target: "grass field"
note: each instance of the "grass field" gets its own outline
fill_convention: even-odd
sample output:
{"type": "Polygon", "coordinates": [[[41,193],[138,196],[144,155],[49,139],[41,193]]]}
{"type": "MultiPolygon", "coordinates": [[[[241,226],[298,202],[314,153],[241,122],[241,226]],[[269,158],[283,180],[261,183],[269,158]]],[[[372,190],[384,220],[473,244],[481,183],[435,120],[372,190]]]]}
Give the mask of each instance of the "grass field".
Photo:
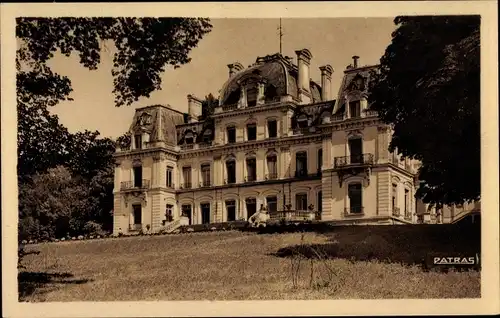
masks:
{"type": "Polygon", "coordinates": [[[420,265],[422,258],[431,252],[477,253],[480,249],[480,230],[445,225],[417,226],[361,226],[339,227],[328,233],[313,233],[262,234],[234,231],[184,234],[161,236],[148,236],[28,245],[27,250],[37,250],[41,254],[25,256],[26,269],[19,273],[20,301],[110,301],[171,300],[242,300],[319,299],[406,298],[449,298],[480,297],[480,271],[455,272],[424,271],[420,265]],[[297,248],[306,246],[320,252],[320,257],[296,255],[297,248]]]}

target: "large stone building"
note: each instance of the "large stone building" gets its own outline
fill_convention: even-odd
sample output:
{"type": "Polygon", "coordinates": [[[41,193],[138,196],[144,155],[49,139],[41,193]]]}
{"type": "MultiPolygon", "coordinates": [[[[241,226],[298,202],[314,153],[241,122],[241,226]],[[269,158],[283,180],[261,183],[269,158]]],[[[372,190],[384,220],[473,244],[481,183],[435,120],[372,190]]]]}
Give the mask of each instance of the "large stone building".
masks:
{"type": "Polygon", "coordinates": [[[202,101],[188,94],[188,113],[184,114],[168,106],[156,105],[137,109],[130,130],[132,140],[130,149],[119,149],[116,154],[114,217],[114,232],[132,233],[141,230],[158,231],[162,229],[172,230],[181,224],[181,219],[188,224],[214,223],[245,220],[264,207],[270,215],[314,215],[314,220],[344,223],[375,223],[379,224],[414,223],[418,221],[416,211],[424,209],[415,199],[415,183],[416,163],[389,152],[388,147],[392,133],[390,127],[382,123],[370,107],[367,91],[371,71],[376,70],[376,66],[361,66],[357,56],[345,70],[338,94],[334,96],[331,87],[333,68],[327,64],[316,70],[310,69],[311,52],[305,48],[296,52],[296,62],[279,54],[257,58],[255,63],[246,69],[239,63],[230,64],[228,78],[220,90],[219,105],[208,119],[201,120],[202,101]],[[310,74],[315,71],[321,73],[321,84],[310,79],[310,74]]]}

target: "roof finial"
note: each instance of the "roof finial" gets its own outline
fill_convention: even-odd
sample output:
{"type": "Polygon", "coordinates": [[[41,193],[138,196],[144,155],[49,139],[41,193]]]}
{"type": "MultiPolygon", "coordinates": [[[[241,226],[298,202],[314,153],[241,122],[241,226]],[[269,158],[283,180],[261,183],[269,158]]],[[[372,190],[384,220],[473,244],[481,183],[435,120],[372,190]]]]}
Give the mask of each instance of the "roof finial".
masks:
{"type": "Polygon", "coordinates": [[[279,40],[280,48],[279,53],[282,54],[282,38],[284,34],[282,31],[282,23],[281,19],[282,20],[280,17],[279,21],[280,21],[278,31],[279,29],[279,40]]]}

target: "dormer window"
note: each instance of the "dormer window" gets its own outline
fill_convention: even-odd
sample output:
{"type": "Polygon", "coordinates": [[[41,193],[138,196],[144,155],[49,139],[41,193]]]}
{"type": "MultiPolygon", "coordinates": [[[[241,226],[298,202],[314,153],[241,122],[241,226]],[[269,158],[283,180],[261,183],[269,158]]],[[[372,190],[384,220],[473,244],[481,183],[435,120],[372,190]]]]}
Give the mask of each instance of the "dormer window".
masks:
{"type": "Polygon", "coordinates": [[[194,137],[192,132],[188,132],[185,137],[185,143],[188,144],[193,144],[194,142],[194,137]]]}
{"type": "Polygon", "coordinates": [[[134,141],[135,149],[142,149],[142,135],[140,134],[136,134],[134,137],[134,141]]]}
{"type": "Polygon", "coordinates": [[[210,129],[207,129],[203,134],[203,143],[205,144],[209,144],[211,141],[211,135],[212,133],[210,129]]]}
{"type": "Polygon", "coordinates": [[[350,104],[349,105],[350,117],[352,118],[356,118],[360,117],[361,112],[361,108],[360,101],[352,101],[348,103],[350,104]]]}
{"type": "Polygon", "coordinates": [[[256,87],[252,87],[247,89],[247,106],[250,107],[256,106],[257,102],[258,89],[256,87]]]}
{"type": "Polygon", "coordinates": [[[304,128],[308,127],[308,119],[306,115],[304,114],[303,114],[298,117],[297,122],[299,128],[304,128]]]}

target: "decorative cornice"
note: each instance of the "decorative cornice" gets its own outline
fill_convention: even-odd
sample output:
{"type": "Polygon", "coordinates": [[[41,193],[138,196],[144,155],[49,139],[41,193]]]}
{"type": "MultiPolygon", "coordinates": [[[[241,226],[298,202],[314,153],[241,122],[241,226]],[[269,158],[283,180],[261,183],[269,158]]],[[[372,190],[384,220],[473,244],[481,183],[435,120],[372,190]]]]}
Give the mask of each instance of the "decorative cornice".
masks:
{"type": "Polygon", "coordinates": [[[297,106],[295,102],[287,101],[289,102],[280,102],[282,101],[274,103],[270,103],[252,107],[239,108],[235,110],[219,113],[213,114],[212,116],[214,119],[219,118],[232,117],[251,114],[256,113],[272,110],[282,109],[284,112],[284,109],[288,110],[289,109],[293,109],[297,106]]]}

